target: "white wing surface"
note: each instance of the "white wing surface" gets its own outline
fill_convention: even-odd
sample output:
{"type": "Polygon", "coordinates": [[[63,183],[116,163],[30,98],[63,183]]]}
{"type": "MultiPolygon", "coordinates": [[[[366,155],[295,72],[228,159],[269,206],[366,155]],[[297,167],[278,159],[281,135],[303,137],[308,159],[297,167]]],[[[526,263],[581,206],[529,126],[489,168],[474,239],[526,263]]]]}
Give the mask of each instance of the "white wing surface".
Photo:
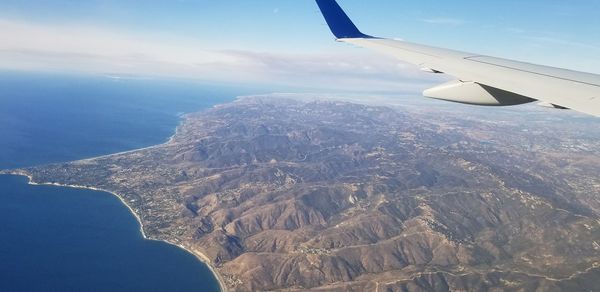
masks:
{"type": "Polygon", "coordinates": [[[514,105],[536,101],[541,101],[559,108],[568,108],[584,113],[600,117],[600,75],[550,67],[486,56],[422,45],[403,41],[373,37],[360,32],[340,7],[335,0],[316,0],[331,30],[340,41],[371,49],[395,57],[400,60],[419,66],[431,72],[447,74],[458,78],[458,80],[424,91],[424,96],[462,103],[481,105],[514,105]]]}

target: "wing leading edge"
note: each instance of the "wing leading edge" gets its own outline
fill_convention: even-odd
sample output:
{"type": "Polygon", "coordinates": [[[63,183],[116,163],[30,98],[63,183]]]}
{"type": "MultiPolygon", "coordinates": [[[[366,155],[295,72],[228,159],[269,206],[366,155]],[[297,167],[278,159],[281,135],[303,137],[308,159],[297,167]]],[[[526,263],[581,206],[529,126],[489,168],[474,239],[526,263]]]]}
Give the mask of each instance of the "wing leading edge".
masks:
{"type": "Polygon", "coordinates": [[[457,81],[424,91],[425,96],[457,102],[482,105],[512,105],[525,103],[537,100],[563,108],[569,108],[584,113],[600,117],[600,75],[550,67],[434,47],[396,40],[373,37],[362,33],[352,22],[335,0],[316,0],[329,26],[336,37],[340,41],[371,49],[394,57],[398,59],[430,70],[436,73],[444,73],[459,78],[457,81]]]}

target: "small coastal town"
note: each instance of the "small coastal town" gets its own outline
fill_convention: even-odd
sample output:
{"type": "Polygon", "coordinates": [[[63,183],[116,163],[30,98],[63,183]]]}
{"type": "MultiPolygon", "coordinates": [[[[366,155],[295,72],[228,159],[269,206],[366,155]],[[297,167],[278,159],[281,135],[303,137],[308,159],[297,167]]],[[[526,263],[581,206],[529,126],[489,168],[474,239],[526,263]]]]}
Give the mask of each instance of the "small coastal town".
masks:
{"type": "MultiPolygon", "coordinates": [[[[264,97],[246,97],[202,112],[186,115],[171,141],[153,147],[90,159],[2,172],[28,176],[32,183],[76,187],[110,192],[120,198],[138,219],[146,238],[164,241],[182,247],[210,265],[226,291],[325,289],[335,291],[360,290],[379,291],[447,287],[451,290],[522,289],[537,287],[548,289],[580,290],[600,286],[600,199],[599,162],[600,146],[598,128],[590,127],[585,134],[562,127],[564,132],[556,132],[544,115],[529,116],[527,126],[522,125],[519,117],[508,120],[499,115],[491,115],[479,122],[459,114],[438,115],[433,111],[407,111],[400,107],[367,105],[327,100],[300,100],[264,97]]],[[[587,122],[570,119],[573,129],[587,122]]]]}

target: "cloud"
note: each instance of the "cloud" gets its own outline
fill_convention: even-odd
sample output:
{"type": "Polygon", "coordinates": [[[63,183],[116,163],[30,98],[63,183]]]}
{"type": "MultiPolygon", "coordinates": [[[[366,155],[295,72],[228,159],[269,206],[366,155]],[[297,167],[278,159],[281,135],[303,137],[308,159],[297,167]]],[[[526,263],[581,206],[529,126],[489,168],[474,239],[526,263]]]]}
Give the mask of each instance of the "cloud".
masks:
{"type": "Polygon", "coordinates": [[[458,26],[461,25],[465,23],[465,21],[461,19],[451,18],[428,18],[426,19],[421,19],[421,21],[429,24],[442,25],[458,26]]]}
{"type": "Polygon", "coordinates": [[[214,50],[206,49],[203,43],[196,40],[185,40],[169,41],[146,38],[137,35],[114,32],[91,27],[50,26],[4,20],[0,20],[0,68],[28,70],[58,70],[104,74],[114,76],[119,74],[158,77],[176,77],[242,83],[267,84],[330,89],[419,92],[427,86],[436,82],[437,78],[420,72],[414,68],[374,54],[365,53],[307,54],[294,54],[244,51],[236,50],[214,50]]]}

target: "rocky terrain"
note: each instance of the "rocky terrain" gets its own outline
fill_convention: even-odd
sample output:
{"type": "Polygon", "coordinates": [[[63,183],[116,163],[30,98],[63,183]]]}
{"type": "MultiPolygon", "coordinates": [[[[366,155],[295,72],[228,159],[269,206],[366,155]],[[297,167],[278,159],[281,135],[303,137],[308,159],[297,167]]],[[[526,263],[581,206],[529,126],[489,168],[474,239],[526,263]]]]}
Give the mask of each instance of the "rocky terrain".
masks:
{"type": "Polygon", "coordinates": [[[170,142],[146,149],[79,161],[11,171],[31,176],[34,182],[98,188],[118,194],[140,218],[147,236],[180,245],[199,255],[204,255],[231,291],[264,290],[395,291],[594,291],[600,284],[600,123],[595,120],[556,114],[565,121],[548,119],[546,115],[495,117],[408,110],[331,101],[299,101],[263,98],[245,98],[204,112],[188,115],[170,142]]]}

